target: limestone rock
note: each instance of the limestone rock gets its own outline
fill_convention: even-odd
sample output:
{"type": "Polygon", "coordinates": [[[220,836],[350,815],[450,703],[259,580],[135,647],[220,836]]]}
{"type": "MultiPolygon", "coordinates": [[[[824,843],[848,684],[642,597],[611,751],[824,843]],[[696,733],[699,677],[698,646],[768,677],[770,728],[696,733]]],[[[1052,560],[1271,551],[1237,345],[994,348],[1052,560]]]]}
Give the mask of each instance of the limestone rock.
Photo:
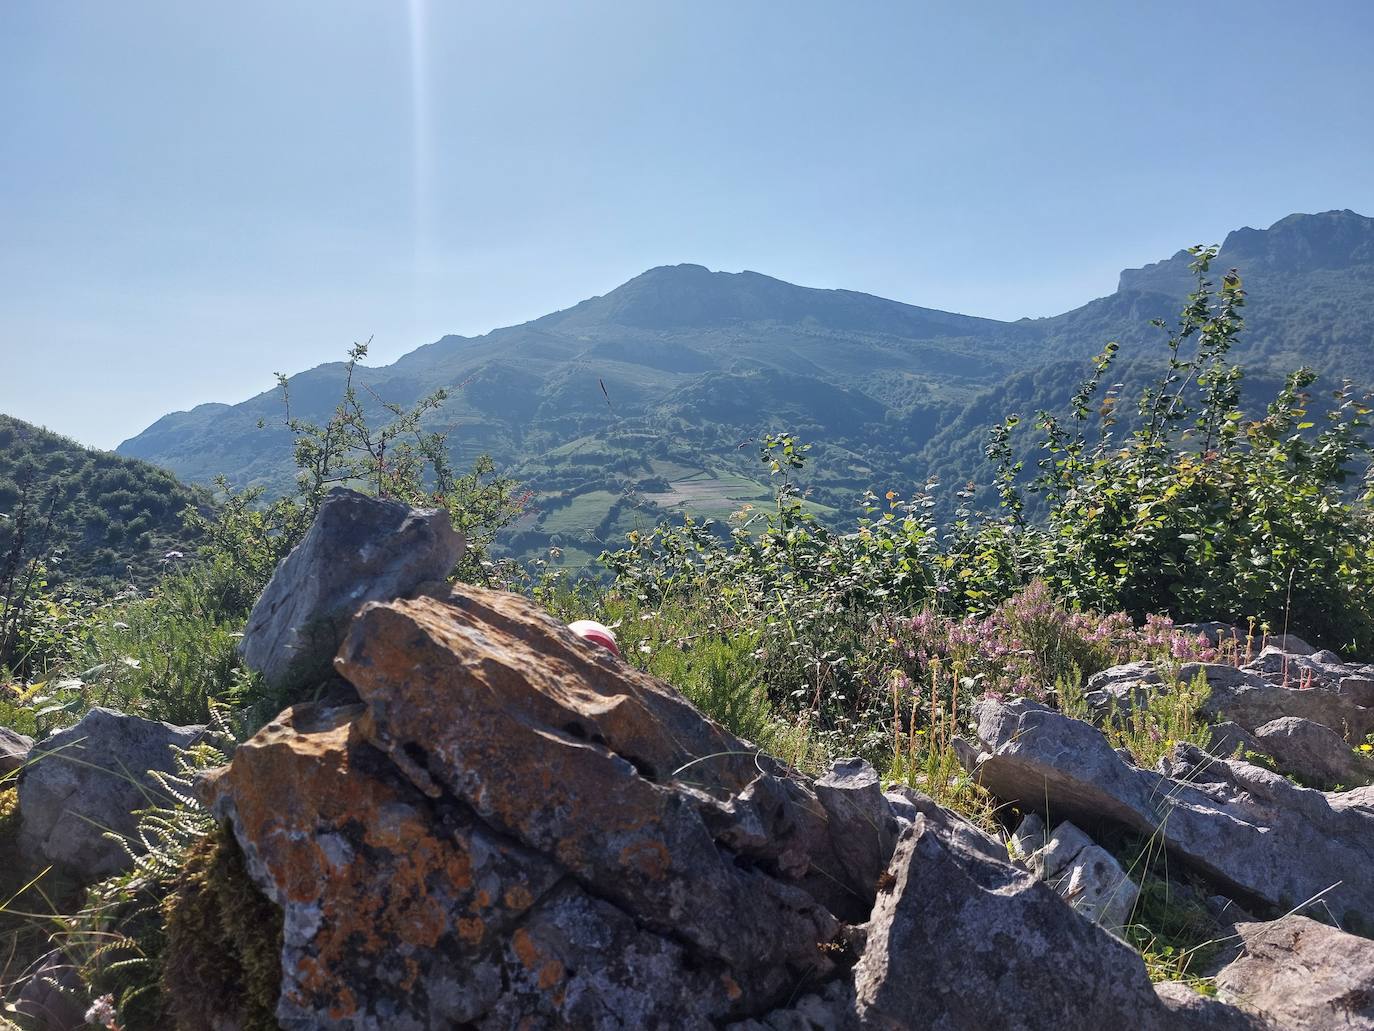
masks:
{"type": "Polygon", "coordinates": [[[869,768],[857,762],[839,766],[820,788],[707,721],[674,690],[577,637],[522,597],[466,587],[461,592],[364,606],[341,652],[339,666],[363,700],[353,707],[296,706],[239,748],[232,764],[205,784],[206,798],[235,831],[251,877],[284,910],[284,981],[277,1017],[287,1029],[453,1026],[711,1027],[796,1007],[796,987],[834,977],[842,910],[866,919],[900,819],[869,768]]]}
{"type": "Polygon", "coordinates": [[[1202,995],[1190,985],[1179,982],[1164,982],[1156,985],[1156,993],[1170,1015],[1167,1026],[1192,1031],[1282,1031],[1269,1021],[1223,1001],[1202,995]]]}
{"type": "Polygon", "coordinates": [[[326,678],[350,619],[365,602],[403,597],[422,583],[446,579],[466,548],[462,536],[452,528],[447,511],[412,509],[402,503],[372,498],[338,487],[327,496],[304,539],[280,564],[251,613],[240,647],[245,663],[274,684],[285,685],[326,678]]]}
{"type": "Polygon", "coordinates": [[[1210,741],[1207,751],[1219,758],[1243,758],[1247,752],[1269,755],[1263,744],[1251,733],[1234,721],[1226,720],[1212,725],[1210,741]]]}
{"type": "MultiPolygon", "coordinates": [[[[469,588],[445,601],[429,598],[367,605],[339,652],[338,667],[368,705],[365,735],[429,795],[452,794],[490,826],[551,857],[600,895],[739,971],[793,964],[801,971],[828,967],[819,947],[835,934],[834,920],[799,889],[742,868],[720,855],[694,800],[672,788],[677,778],[723,801],[763,779],[784,800],[789,791],[807,794],[812,808],[824,812],[804,787],[702,716],[670,688],[576,637],[533,604],[517,596],[469,588]]],[[[800,826],[801,846],[843,883],[838,861],[810,851],[820,845],[800,826]]],[[[778,834],[779,859],[788,841],[778,834]]]]}
{"type": "Polygon", "coordinates": [[[1130,921],[1139,893],[1139,888],[1127,875],[1113,856],[1098,845],[1092,844],[1077,853],[1051,886],[1079,914],[1113,932],[1118,932],[1130,921]]]}
{"type": "Polygon", "coordinates": [[[1092,839],[1072,823],[1066,821],[1060,823],[1048,838],[1043,850],[1038,858],[1037,871],[1042,878],[1047,880],[1057,878],[1064,869],[1069,866],[1081,851],[1094,845],[1092,839]]]}
{"type": "Polygon", "coordinates": [[[1243,762],[1218,759],[1194,748],[1179,747],[1166,775],[1129,766],[1118,757],[1097,728],[1025,700],[1004,703],[986,699],[974,706],[984,754],[973,772],[980,783],[998,797],[1031,808],[1048,806],[1057,817],[1113,820],[1147,836],[1158,834],[1173,854],[1242,898],[1280,909],[1299,905],[1320,894],[1342,922],[1374,930],[1374,870],[1366,859],[1374,848],[1374,787],[1330,794],[1297,787],[1278,775],[1243,762]]]}
{"type": "Polygon", "coordinates": [[[1163,679],[1150,661],[1139,661],[1113,667],[1100,671],[1089,678],[1085,686],[1085,700],[1095,711],[1104,712],[1114,708],[1128,710],[1138,707],[1150,693],[1163,687],[1163,679]]]}
{"type": "Polygon", "coordinates": [[[0,777],[18,771],[27,761],[33,746],[33,740],[6,727],[0,726],[0,777]]]}
{"type": "Polygon", "coordinates": [[[86,883],[127,868],[132,860],[119,843],[103,837],[107,830],[129,837],[137,828],[136,812],[168,797],[148,771],[174,772],[174,748],[189,748],[205,730],[200,726],[177,727],[98,707],[90,710],[78,724],[48,736],[37,746],[19,778],[18,798],[21,817],[20,844],[33,859],[57,863],[86,883]]]}
{"type": "Polygon", "coordinates": [[[1074,1031],[1118,1027],[1147,1031],[1185,1026],[1169,1022],[1169,1008],[1157,998],[1136,952],[1064,905],[1047,886],[1019,868],[965,847],[957,838],[940,834],[922,815],[901,837],[891,869],[891,887],[880,895],[867,929],[867,942],[854,971],[856,1018],[862,1028],[960,1028],[1074,1031]]]}
{"type": "Polygon", "coordinates": [[[1262,1015],[1283,1031],[1374,1031],[1374,943],[1301,916],[1290,915],[1274,922],[1241,924],[1236,927],[1243,942],[1243,953],[1216,976],[1220,998],[1262,1015]]]}
{"type": "Polygon", "coordinates": [[[876,898],[878,879],[887,868],[895,847],[899,826],[891,804],[883,793],[880,781],[872,766],[859,758],[836,761],[830,772],[815,782],[814,791],[828,818],[829,833],[835,856],[850,888],[863,898],[865,912],[876,898]]]}
{"type": "Polygon", "coordinates": [[[1340,784],[1350,787],[1367,784],[1374,778],[1374,764],[1360,758],[1338,734],[1322,725],[1295,717],[1283,717],[1257,728],[1255,735],[1264,751],[1275,759],[1283,771],[1320,785],[1340,784]]]}
{"type": "Polygon", "coordinates": [[[1180,669],[1180,677],[1188,681],[1200,672],[1206,675],[1211,691],[1203,712],[1214,717],[1232,720],[1252,732],[1270,721],[1287,716],[1301,717],[1336,731],[1352,744],[1359,744],[1374,728],[1374,709],[1357,704],[1354,695],[1339,694],[1334,683],[1324,687],[1320,681],[1315,687],[1302,689],[1294,679],[1293,686],[1272,683],[1254,671],[1221,664],[1190,663],[1180,669]]]}

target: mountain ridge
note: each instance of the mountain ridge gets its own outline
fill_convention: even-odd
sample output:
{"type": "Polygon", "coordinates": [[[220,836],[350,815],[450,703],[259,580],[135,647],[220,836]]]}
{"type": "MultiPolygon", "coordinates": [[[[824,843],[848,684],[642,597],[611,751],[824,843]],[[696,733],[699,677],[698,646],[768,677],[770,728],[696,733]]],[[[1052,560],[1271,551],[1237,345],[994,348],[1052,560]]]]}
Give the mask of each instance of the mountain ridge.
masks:
{"type": "MultiPolygon", "coordinates": [[[[812,484],[817,505],[836,508],[863,489],[921,481],[935,456],[921,453],[937,440],[943,467],[968,471],[972,460],[947,461],[958,450],[977,455],[970,430],[951,443],[951,428],[969,423],[960,413],[1014,382],[1013,397],[1052,402],[1077,379],[1062,362],[1086,359],[1113,338],[1132,350],[1160,337],[1150,321],[1175,318],[1191,285],[1186,250],[1162,261],[1122,272],[1117,291],[1050,318],[1008,322],[928,308],[848,290],[799,286],[752,271],[724,272],[693,264],[655,266],[604,294],[526,322],[473,337],[444,336],[387,365],[357,369],[358,382],[390,401],[406,405],[442,386],[451,400],[425,424],[448,433],[457,461],[489,451],[502,469],[531,484],[544,508],[520,530],[547,530],[545,514],[569,508],[583,516],[553,519],[547,536],[586,534],[639,525],[686,505],[716,515],[768,494],[740,441],[785,428],[818,442],[818,456],[841,470],[812,484]],[[600,508],[570,500],[596,494],[600,508]],[[1054,365],[1053,375],[1022,375],[1054,365]]],[[[1242,228],[1227,235],[1215,272],[1240,264],[1250,305],[1237,359],[1265,371],[1304,364],[1374,384],[1374,220],[1347,210],[1285,217],[1266,230],[1242,228]]],[[[235,484],[286,490],[291,480],[290,435],[282,425],[280,399],[270,390],[241,402],[170,413],[119,446],[118,452],[158,463],[199,484],[221,471],[235,484]]],[[[344,366],[332,362],[290,377],[293,415],[326,420],[342,392],[344,366]]]]}

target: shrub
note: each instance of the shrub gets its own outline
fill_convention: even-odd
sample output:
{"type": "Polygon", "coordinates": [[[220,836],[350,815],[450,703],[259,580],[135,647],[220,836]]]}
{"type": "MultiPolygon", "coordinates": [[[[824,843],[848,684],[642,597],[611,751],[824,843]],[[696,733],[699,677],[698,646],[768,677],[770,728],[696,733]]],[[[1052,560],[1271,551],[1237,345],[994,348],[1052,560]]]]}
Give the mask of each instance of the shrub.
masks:
{"type": "Polygon", "coordinates": [[[1167,371],[1139,400],[1133,431],[1118,438],[1117,404],[1110,392],[1097,406],[1092,402],[1116,356],[1115,344],[1104,350],[1065,417],[1040,412],[1041,474],[1030,487],[1049,504],[1044,526],[1028,526],[1008,441],[1015,416],[994,432],[990,453],[996,458],[1003,503],[1024,537],[1035,569],[1061,597],[1104,610],[1122,609],[1138,620],[1151,610],[1168,612],[1178,619],[1242,620],[1249,615],[1310,634],[1336,648],[1374,648],[1374,620],[1367,602],[1374,580],[1374,526],[1368,513],[1369,483],[1353,495],[1349,485],[1368,458],[1368,405],[1345,383],[1319,416],[1313,409],[1311,371],[1294,372],[1261,418],[1247,417],[1240,404],[1241,371],[1228,357],[1241,328],[1244,293],[1236,279],[1217,292],[1207,274],[1216,248],[1194,248],[1196,286],[1168,343],[1167,371]]]}

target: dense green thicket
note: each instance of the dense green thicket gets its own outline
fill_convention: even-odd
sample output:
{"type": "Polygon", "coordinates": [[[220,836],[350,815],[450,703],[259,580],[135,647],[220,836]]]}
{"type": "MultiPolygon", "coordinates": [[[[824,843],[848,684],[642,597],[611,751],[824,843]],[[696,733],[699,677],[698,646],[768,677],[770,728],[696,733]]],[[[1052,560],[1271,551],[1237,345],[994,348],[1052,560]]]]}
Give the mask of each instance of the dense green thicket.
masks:
{"type": "Polygon", "coordinates": [[[188,506],[204,505],[204,495],[181,484],[173,475],[144,462],[85,448],[69,439],[0,414],[0,522],[0,559],[16,544],[16,516],[21,505],[29,508],[28,548],[42,550],[48,580],[55,584],[75,582],[95,586],[149,586],[164,571],[168,551],[191,554],[197,539],[181,518],[188,506]]]}

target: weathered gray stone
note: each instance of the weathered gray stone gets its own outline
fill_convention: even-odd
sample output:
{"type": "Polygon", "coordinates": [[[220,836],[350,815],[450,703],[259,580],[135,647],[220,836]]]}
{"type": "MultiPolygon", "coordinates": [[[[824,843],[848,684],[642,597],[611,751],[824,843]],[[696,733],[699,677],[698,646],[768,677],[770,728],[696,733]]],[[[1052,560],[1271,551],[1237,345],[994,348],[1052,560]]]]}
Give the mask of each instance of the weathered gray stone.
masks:
{"type": "Polygon", "coordinates": [[[1028,807],[1048,806],[1056,817],[1115,821],[1145,835],[1158,835],[1173,854],[1241,898],[1282,910],[1303,904],[1318,894],[1345,924],[1374,930],[1374,866],[1367,859],[1374,850],[1374,787],[1330,794],[1297,787],[1278,774],[1236,760],[1220,760],[1190,746],[1178,746],[1168,767],[1170,776],[1129,766],[1119,759],[1098,729],[1026,700],[1004,703],[985,699],[975,705],[979,736],[986,754],[972,771],[980,783],[999,798],[1028,807]]]}
{"type": "Polygon", "coordinates": [[[1081,915],[1111,931],[1118,932],[1127,924],[1134,910],[1139,893],[1138,887],[1127,875],[1112,855],[1095,843],[1078,852],[1050,884],[1055,891],[1081,915]]]}
{"type": "Polygon", "coordinates": [[[1286,687],[1268,681],[1254,671],[1238,669],[1224,664],[1185,664],[1180,671],[1180,677],[1189,681],[1200,672],[1206,675],[1211,693],[1203,708],[1205,714],[1215,718],[1232,720],[1251,732],[1266,723],[1285,716],[1297,716],[1325,726],[1339,733],[1352,744],[1359,744],[1374,728],[1374,709],[1358,705],[1352,698],[1320,686],[1304,689],[1294,686],[1286,687]]]}
{"type": "Polygon", "coordinates": [[[1259,740],[1247,730],[1234,721],[1226,720],[1212,726],[1210,742],[1207,749],[1211,754],[1219,758],[1243,758],[1247,752],[1263,755],[1268,754],[1259,740]]]}
{"type": "Polygon", "coordinates": [[[1098,1031],[1109,1026],[1147,1031],[1190,1027],[1174,1018],[1174,1008],[1157,997],[1136,952],[1066,906],[1046,885],[1012,864],[966,848],[958,838],[940,833],[923,815],[901,836],[890,872],[892,885],[880,895],[867,929],[867,940],[854,971],[857,1020],[863,1028],[979,1029],[983,1031],[1098,1031]]]}
{"type": "Polygon", "coordinates": [[[27,761],[34,742],[32,738],[18,733],[9,728],[0,726],[0,777],[18,771],[27,761]]]}
{"type": "Polygon", "coordinates": [[[1236,927],[1245,947],[1241,955],[1216,976],[1220,998],[1263,1016],[1282,1031],[1374,1031],[1374,943],[1301,916],[1290,915],[1274,922],[1241,924],[1236,927]]]}
{"type": "Polygon", "coordinates": [[[865,907],[870,906],[876,897],[878,879],[887,867],[895,847],[899,826],[890,803],[884,795],[878,775],[871,765],[860,758],[835,761],[830,772],[814,783],[814,791],[828,818],[828,830],[834,854],[849,886],[864,899],[865,907]]]}
{"type": "Polygon", "coordinates": [[[1344,676],[1337,683],[1336,693],[1345,698],[1355,705],[1366,707],[1374,707],[1374,679],[1365,675],[1344,676]]]}
{"type": "Polygon", "coordinates": [[[1269,636],[1266,641],[1266,646],[1291,655],[1310,656],[1319,650],[1294,634],[1279,634],[1269,636]]]}
{"type": "Polygon", "coordinates": [[[136,811],[170,800],[148,771],[171,773],[175,770],[174,749],[190,747],[205,730],[200,726],[178,727],[95,707],[77,725],[54,733],[35,746],[30,761],[20,774],[18,793],[21,821],[20,842],[28,856],[58,864],[80,879],[88,882],[129,867],[131,859],[122,845],[103,836],[107,830],[126,837],[137,829],[136,811]]]}
{"type": "Polygon", "coordinates": [[[1162,982],[1155,986],[1157,994],[1170,1014],[1170,1026],[1191,1031],[1282,1031],[1275,1025],[1236,1006],[1202,995],[1191,985],[1180,982],[1162,982]]]}
{"type": "Polygon", "coordinates": [[[1069,866],[1081,851],[1095,844],[1091,838],[1071,822],[1065,821],[1059,823],[1047,840],[1044,848],[1038,859],[1036,872],[1045,880],[1056,878],[1065,868],[1069,866]]]}
{"type": "Polygon", "coordinates": [[[1085,700],[1095,711],[1104,712],[1113,709],[1129,711],[1143,704],[1150,695],[1164,687],[1163,679],[1152,663],[1147,661],[1138,661],[1109,668],[1099,672],[1090,677],[1085,687],[1085,700]]]}
{"type": "Polygon", "coordinates": [[[250,615],[240,648],[246,664],[262,673],[267,682],[283,686],[324,679],[331,675],[333,659],[353,616],[365,602],[403,597],[425,582],[445,580],[461,557],[465,547],[462,535],[453,529],[447,511],[413,509],[399,502],[376,499],[340,487],[329,494],[304,539],[280,564],[250,615]]]}
{"type": "Polygon", "coordinates": [[[1328,786],[1339,784],[1349,787],[1367,784],[1374,779],[1374,763],[1364,760],[1335,732],[1319,724],[1296,717],[1284,717],[1258,727],[1255,734],[1264,752],[1273,757],[1283,772],[1293,774],[1307,782],[1328,786]]]}

